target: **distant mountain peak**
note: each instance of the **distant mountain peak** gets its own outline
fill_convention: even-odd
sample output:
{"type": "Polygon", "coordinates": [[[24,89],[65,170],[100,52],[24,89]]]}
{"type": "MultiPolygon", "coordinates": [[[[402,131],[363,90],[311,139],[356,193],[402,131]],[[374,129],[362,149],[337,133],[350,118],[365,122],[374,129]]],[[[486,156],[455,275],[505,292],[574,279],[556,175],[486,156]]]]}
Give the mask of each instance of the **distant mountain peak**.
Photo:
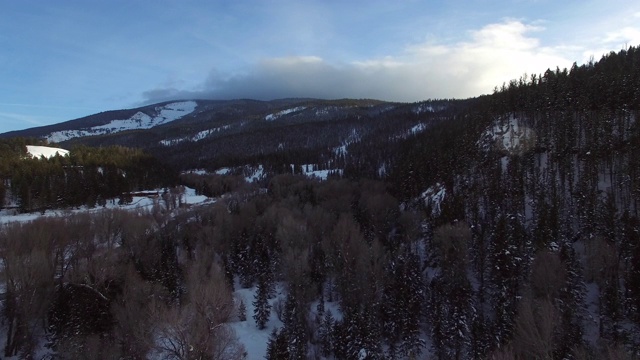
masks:
{"type": "Polygon", "coordinates": [[[105,124],[80,129],[55,131],[45,136],[48,141],[57,143],[66,141],[77,137],[94,136],[115,133],[129,130],[148,129],[174,121],[194,112],[197,106],[197,101],[182,101],[169,103],[161,106],[157,106],[151,111],[152,115],[139,111],[129,118],[123,119],[114,119],[105,124]]]}

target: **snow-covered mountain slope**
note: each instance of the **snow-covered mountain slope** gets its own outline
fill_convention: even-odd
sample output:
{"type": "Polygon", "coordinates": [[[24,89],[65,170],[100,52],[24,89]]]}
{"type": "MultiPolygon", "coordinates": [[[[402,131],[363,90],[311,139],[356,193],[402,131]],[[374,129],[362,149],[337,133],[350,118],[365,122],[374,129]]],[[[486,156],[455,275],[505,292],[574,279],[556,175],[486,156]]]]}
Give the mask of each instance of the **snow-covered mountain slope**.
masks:
{"type": "Polygon", "coordinates": [[[184,137],[167,139],[161,140],[159,143],[164,146],[172,146],[186,141],[193,142],[197,142],[202,140],[214,134],[219,133],[223,131],[231,128],[231,124],[218,127],[201,131],[192,136],[188,136],[184,137]]]}
{"type": "Polygon", "coordinates": [[[69,150],[59,148],[43,146],[26,145],[28,154],[35,158],[39,158],[43,156],[46,158],[51,158],[57,155],[63,156],[67,156],[69,154],[69,150]]]}
{"type": "Polygon", "coordinates": [[[274,113],[266,115],[265,118],[266,121],[272,121],[284,115],[301,111],[307,108],[303,106],[299,106],[301,107],[298,107],[287,109],[274,113]]]}
{"type": "Polygon", "coordinates": [[[177,120],[191,113],[196,109],[197,105],[196,101],[186,101],[182,102],[176,102],[156,107],[152,115],[139,111],[129,118],[112,120],[107,124],[76,130],[68,130],[56,131],[51,133],[45,137],[49,142],[61,142],[80,137],[101,135],[137,129],[148,129],[177,120]]]}

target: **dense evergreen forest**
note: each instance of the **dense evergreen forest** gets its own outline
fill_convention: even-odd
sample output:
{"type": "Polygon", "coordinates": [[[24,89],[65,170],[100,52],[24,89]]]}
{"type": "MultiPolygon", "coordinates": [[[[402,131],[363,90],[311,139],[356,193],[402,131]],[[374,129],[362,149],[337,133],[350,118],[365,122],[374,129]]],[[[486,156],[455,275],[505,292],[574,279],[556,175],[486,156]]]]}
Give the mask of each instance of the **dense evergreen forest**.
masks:
{"type": "Polygon", "coordinates": [[[175,171],[141,150],[116,146],[96,148],[81,146],[74,147],[68,156],[55,156],[51,158],[35,158],[28,155],[26,145],[48,145],[41,140],[29,138],[0,139],[0,209],[13,204],[22,212],[43,211],[47,209],[77,207],[85,204],[91,207],[106,204],[107,199],[117,198],[122,202],[126,202],[130,197],[130,192],[176,185],[178,180],[175,171]]]}
{"type": "MultiPolygon", "coordinates": [[[[33,357],[41,340],[46,339],[53,359],[92,358],[241,359],[247,354],[228,324],[252,317],[260,330],[275,316],[283,325],[271,333],[266,359],[638,359],[640,355],[640,222],[638,216],[640,192],[640,48],[632,47],[587,64],[522,77],[431,120],[428,130],[402,138],[385,136],[383,130],[353,145],[340,157],[342,173],[323,181],[294,174],[274,174],[275,169],[290,169],[289,161],[300,153],[253,156],[271,171],[268,177],[247,185],[241,175],[184,175],[180,181],[218,199],[215,204],[172,212],[169,205],[134,214],[119,210],[1,225],[0,244],[6,287],[2,326],[6,331],[5,356],[33,357]],[[239,288],[256,288],[251,315],[233,295],[239,288]]],[[[61,198],[73,207],[92,197],[109,198],[133,189],[158,186],[170,171],[136,150],[116,148],[111,161],[99,148],[80,148],[68,158],[1,160],[0,169],[11,176],[11,194],[22,194],[19,185],[29,180],[30,197],[21,195],[24,211],[49,205],[61,198]],[[93,189],[80,200],[49,192],[56,182],[75,178],[85,187],[68,183],[55,189],[93,189]],[[35,186],[39,167],[56,169],[58,175],[41,177],[47,186],[35,186]],[[107,169],[109,163],[127,173],[126,177],[107,169]],[[109,184],[102,193],[99,184],[109,184]]],[[[18,154],[22,145],[11,141],[0,144],[18,154]]]]}

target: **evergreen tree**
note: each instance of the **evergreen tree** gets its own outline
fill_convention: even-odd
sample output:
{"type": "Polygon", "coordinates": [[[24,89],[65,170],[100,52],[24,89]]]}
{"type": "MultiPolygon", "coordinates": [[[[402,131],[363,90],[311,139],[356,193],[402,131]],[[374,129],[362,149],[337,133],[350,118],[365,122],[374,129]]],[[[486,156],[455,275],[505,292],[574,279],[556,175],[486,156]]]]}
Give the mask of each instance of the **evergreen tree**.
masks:
{"type": "Polygon", "coordinates": [[[325,311],[319,326],[318,329],[318,338],[321,348],[322,354],[328,357],[333,353],[334,349],[334,334],[335,320],[330,310],[325,311]]]}
{"type": "Polygon", "coordinates": [[[420,270],[420,259],[415,255],[405,251],[393,261],[389,270],[391,281],[385,290],[383,299],[384,309],[384,322],[385,336],[388,340],[390,357],[394,357],[396,353],[402,357],[419,356],[424,346],[424,342],[421,338],[420,327],[422,316],[422,309],[424,305],[425,291],[423,279],[420,270]]]}
{"type": "Polygon", "coordinates": [[[495,332],[494,337],[499,347],[508,343],[512,338],[514,322],[518,304],[518,300],[521,295],[525,270],[526,249],[524,228],[517,217],[512,215],[500,215],[493,231],[493,236],[489,250],[489,260],[490,264],[489,271],[491,295],[491,302],[495,316],[495,332]]]}
{"type": "Polygon", "coordinates": [[[288,349],[288,342],[284,331],[279,331],[274,328],[270,336],[267,345],[267,349],[266,360],[283,360],[290,359],[290,355],[288,349]]]}
{"type": "Polygon", "coordinates": [[[282,331],[286,334],[287,350],[289,355],[289,359],[296,360],[301,360],[306,359],[307,347],[308,339],[306,333],[306,318],[304,313],[301,309],[294,291],[290,291],[287,295],[283,312],[283,319],[284,327],[282,331]]]}
{"type": "Polygon", "coordinates": [[[240,322],[246,321],[247,317],[245,316],[247,315],[246,312],[247,312],[245,303],[243,299],[240,299],[240,303],[238,309],[238,318],[240,322]]]}
{"type": "Polygon", "coordinates": [[[573,248],[570,244],[565,242],[561,245],[560,254],[560,258],[564,263],[567,270],[567,275],[565,283],[560,292],[559,297],[558,306],[560,311],[561,321],[559,333],[561,338],[558,342],[558,347],[554,353],[557,358],[565,358],[570,356],[576,344],[581,344],[584,332],[583,325],[583,321],[585,310],[585,296],[586,290],[581,270],[581,266],[573,248]]]}
{"type": "Polygon", "coordinates": [[[270,315],[271,306],[268,301],[268,287],[264,277],[260,277],[258,283],[253,303],[254,307],[254,313],[253,317],[256,322],[257,326],[260,330],[264,329],[266,324],[269,319],[270,315]]]}

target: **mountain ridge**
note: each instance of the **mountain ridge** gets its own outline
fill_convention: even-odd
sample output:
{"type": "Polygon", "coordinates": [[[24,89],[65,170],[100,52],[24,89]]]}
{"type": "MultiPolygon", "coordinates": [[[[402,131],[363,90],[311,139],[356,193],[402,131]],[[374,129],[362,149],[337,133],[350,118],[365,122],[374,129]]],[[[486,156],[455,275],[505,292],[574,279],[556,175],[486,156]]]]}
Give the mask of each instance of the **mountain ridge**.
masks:
{"type": "Polygon", "coordinates": [[[158,157],[167,159],[172,165],[181,169],[233,166],[256,162],[255,156],[276,156],[283,152],[323,152],[321,156],[310,156],[293,162],[300,164],[319,164],[334,161],[341,156],[330,149],[343,148],[354,142],[355,133],[359,142],[367,134],[385,129],[389,132],[389,138],[400,138],[426,130],[426,123],[432,120],[432,115],[445,110],[453,103],[460,103],[464,101],[432,100],[415,103],[399,103],[368,99],[345,99],[331,100],[300,98],[289,98],[269,101],[247,99],[231,100],[191,100],[169,101],[132,109],[104,112],[58,124],[2,134],[0,137],[23,136],[43,138],[70,148],[77,145],[106,146],[116,145],[141,148],[158,157]],[[189,108],[168,121],[154,121],[167,109],[178,105],[191,104],[189,108]]]}

